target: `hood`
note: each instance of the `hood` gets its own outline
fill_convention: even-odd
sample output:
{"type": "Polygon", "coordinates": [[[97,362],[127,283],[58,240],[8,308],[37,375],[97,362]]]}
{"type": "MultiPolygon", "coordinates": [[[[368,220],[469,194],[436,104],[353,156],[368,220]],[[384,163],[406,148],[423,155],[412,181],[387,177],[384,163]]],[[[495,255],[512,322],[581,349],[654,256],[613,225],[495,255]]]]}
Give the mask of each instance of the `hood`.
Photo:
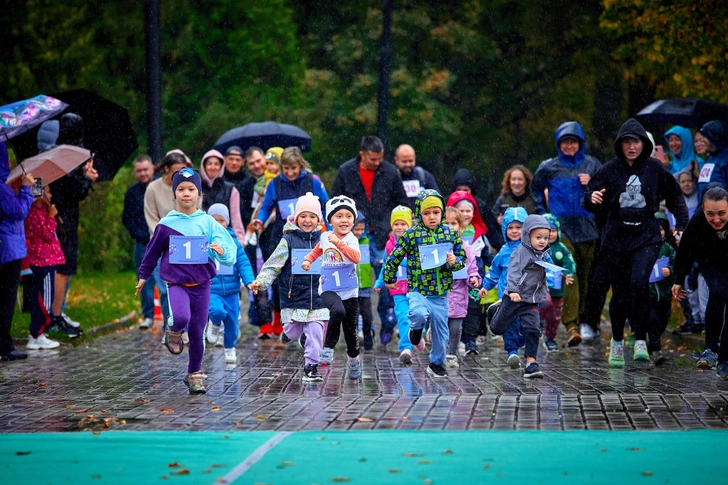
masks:
{"type": "Polygon", "coordinates": [[[58,136],[55,144],[59,145],[66,144],[80,147],[84,147],[84,127],[82,117],[74,113],[66,113],[61,117],[58,136]]]}
{"type": "Polygon", "coordinates": [[[614,144],[614,150],[617,158],[623,161],[626,161],[621,148],[621,143],[622,139],[627,137],[638,138],[643,141],[643,149],[642,151],[635,161],[636,162],[649,159],[654,148],[654,144],[650,140],[645,129],[637,120],[630,118],[622,125],[619,131],[614,144]]]}
{"type": "Polygon", "coordinates": [[[47,120],[41,124],[37,137],[37,146],[39,153],[48,150],[56,145],[57,140],[59,136],[60,124],[58,120],[47,120]]]}
{"type": "Polygon", "coordinates": [[[527,247],[533,249],[530,242],[530,234],[533,230],[538,229],[545,229],[550,230],[550,226],[547,220],[543,216],[534,214],[528,216],[523,224],[523,227],[521,237],[521,243],[527,247]]]}
{"type": "Polygon", "coordinates": [[[200,175],[203,182],[209,187],[211,187],[215,179],[222,178],[225,173],[225,169],[226,163],[224,156],[218,151],[213,149],[205,153],[201,160],[200,171],[200,175]],[[222,168],[214,178],[213,181],[209,178],[204,169],[204,163],[206,159],[212,157],[219,158],[222,162],[222,168]]]}
{"type": "Polygon", "coordinates": [[[693,142],[693,137],[689,129],[681,126],[675,126],[664,133],[664,138],[669,151],[673,157],[671,172],[676,173],[682,171],[688,167],[691,161],[695,159],[694,147],[693,142]],[[669,147],[669,135],[675,135],[679,137],[682,143],[682,148],[680,153],[676,155],[669,147]]]}
{"type": "Polygon", "coordinates": [[[557,242],[561,240],[561,232],[560,223],[556,217],[552,214],[548,213],[543,215],[544,219],[546,219],[549,224],[550,228],[558,230],[557,231],[557,238],[556,240],[557,242]]]}
{"type": "Polygon", "coordinates": [[[483,221],[478,208],[478,205],[474,198],[471,194],[464,191],[454,191],[448,198],[446,206],[449,207],[455,207],[460,202],[464,200],[470,202],[473,206],[474,215],[471,223],[475,230],[474,240],[487,233],[488,229],[483,221]]]}
{"type": "Polygon", "coordinates": [[[355,225],[361,222],[366,222],[366,216],[364,212],[360,210],[357,210],[357,215],[353,225],[355,225]]]}
{"type": "Polygon", "coordinates": [[[718,120],[714,120],[707,123],[700,129],[700,133],[709,140],[714,147],[716,151],[710,155],[716,155],[728,147],[728,126],[725,122],[718,120]]]}
{"type": "Polygon", "coordinates": [[[504,239],[505,243],[510,243],[515,242],[509,240],[506,234],[508,225],[515,221],[519,221],[523,225],[528,215],[525,209],[521,207],[508,207],[504,213],[502,221],[502,232],[504,239]]]}
{"type": "Polygon", "coordinates": [[[453,178],[453,192],[457,186],[465,185],[469,187],[473,196],[475,195],[475,178],[469,169],[461,168],[456,173],[453,178]]]}
{"type": "Polygon", "coordinates": [[[10,173],[9,161],[9,157],[7,147],[4,142],[0,142],[0,183],[5,183],[10,173]]]}
{"type": "MultiPolygon", "coordinates": [[[[426,189],[419,192],[415,201],[415,208],[414,212],[413,225],[420,224],[424,225],[421,215],[421,206],[424,199],[430,196],[434,196],[440,199],[444,210],[445,205],[445,201],[439,192],[435,190],[431,189],[426,189]]],[[[444,219],[444,212],[443,214],[443,221],[444,219]]]]}
{"type": "Polygon", "coordinates": [[[655,217],[662,228],[665,231],[666,237],[671,234],[670,227],[670,223],[668,218],[666,214],[660,211],[659,211],[655,213],[655,217]]]}
{"type": "Polygon", "coordinates": [[[569,121],[561,124],[556,130],[555,139],[556,146],[559,158],[565,165],[579,167],[585,156],[585,139],[581,125],[575,121],[569,121]],[[573,137],[579,139],[579,149],[575,155],[571,156],[566,155],[560,150],[559,143],[563,137],[573,137]]]}
{"type": "Polygon", "coordinates": [[[198,209],[197,211],[190,215],[185,214],[174,210],[167,214],[168,218],[176,220],[193,219],[201,217],[206,217],[207,213],[203,211],[198,209]]]}

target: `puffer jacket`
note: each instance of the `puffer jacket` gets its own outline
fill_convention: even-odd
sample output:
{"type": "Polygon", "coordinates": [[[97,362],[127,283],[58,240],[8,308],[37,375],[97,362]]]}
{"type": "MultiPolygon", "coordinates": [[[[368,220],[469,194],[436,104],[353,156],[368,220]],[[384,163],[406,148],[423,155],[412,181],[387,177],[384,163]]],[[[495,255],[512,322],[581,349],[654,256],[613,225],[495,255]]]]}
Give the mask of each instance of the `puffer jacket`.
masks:
{"type": "Polygon", "coordinates": [[[230,216],[230,224],[238,242],[243,243],[245,239],[245,230],[242,220],[240,210],[240,194],[233,184],[224,180],[223,176],[225,173],[225,159],[221,153],[216,150],[209,150],[202,158],[199,171],[202,182],[202,210],[207,211],[212,204],[219,203],[224,205],[228,208],[230,216]],[[223,165],[221,169],[213,179],[210,179],[204,168],[205,160],[211,157],[219,158],[223,165]]]}
{"type": "Polygon", "coordinates": [[[321,231],[317,230],[307,233],[295,225],[291,215],[283,228],[283,237],[286,241],[288,248],[288,258],[279,275],[278,279],[281,308],[307,309],[311,310],[324,308],[318,291],[320,274],[301,274],[293,275],[292,270],[292,249],[305,249],[310,252],[320,240],[321,231]]]}
{"type": "Polygon", "coordinates": [[[242,246],[237,240],[234,232],[229,226],[226,229],[235,243],[236,249],[236,262],[232,267],[233,273],[228,275],[222,274],[216,275],[211,281],[211,293],[224,296],[240,293],[241,282],[246,286],[254,281],[255,278],[251,264],[242,246]]]}
{"type": "Polygon", "coordinates": [[[33,197],[29,187],[22,185],[16,194],[11,187],[5,183],[10,173],[8,153],[5,143],[0,143],[0,263],[6,263],[23,258],[27,255],[24,225],[24,221],[28,215],[33,201],[33,197]]]}
{"type": "Polygon", "coordinates": [[[474,250],[469,244],[463,243],[466,256],[466,279],[460,279],[454,280],[452,290],[447,294],[449,307],[448,318],[463,318],[467,315],[469,300],[469,289],[478,288],[482,283],[482,279],[479,273],[474,250]],[[478,285],[471,285],[470,279],[474,277],[478,280],[478,285]]]}
{"type": "Polygon", "coordinates": [[[416,291],[425,296],[445,296],[452,288],[453,283],[452,272],[464,269],[466,262],[466,256],[460,235],[441,222],[433,229],[427,228],[422,220],[421,205],[425,198],[432,196],[440,198],[444,214],[445,201],[437,191],[427,189],[420,192],[415,202],[413,226],[404,233],[386,260],[384,272],[384,284],[392,284],[397,282],[397,268],[405,257],[407,258],[407,279],[409,291],[416,291]],[[452,252],[456,258],[455,264],[451,266],[447,263],[432,269],[421,269],[419,250],[422,246],[445,243],[452,244],[452,252]]]}
{"type": "Polygon", "coordinates": [[[516,248],[521,245],[521,240],[512,241],[507,238],[507,229],[509,225],[515,221],[524,223],[528,215],[525,209],[517,207],[511,207],[505,210],[502,222],[502,234],[506,242],[497,254],[487,272],[483,283],[483,287],[489,290],[497,287],[498,298],[502,298],[506,288],[508,269],[511,255],[516,248]]]}

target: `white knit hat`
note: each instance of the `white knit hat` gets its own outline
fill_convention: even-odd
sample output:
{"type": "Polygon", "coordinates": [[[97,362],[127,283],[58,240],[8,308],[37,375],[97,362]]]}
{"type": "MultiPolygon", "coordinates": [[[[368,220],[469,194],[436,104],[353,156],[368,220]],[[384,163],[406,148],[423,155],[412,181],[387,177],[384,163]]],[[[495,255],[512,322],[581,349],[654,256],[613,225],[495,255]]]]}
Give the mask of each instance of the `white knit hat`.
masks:
{"type": "Polygon", "coordinates": [[[332,198],[326,204],[326,213],[327,221],[331,222],[330,221],[333,215],[341,209],[345,209],[351,212],[356,220],[357,214],[355,202],[351,199],[345,196],[340,195],[332,198]]]}
{"type": "Polygon", "coordinates": [[[228,207],[220,203],[216,203],[209,207],[208,212],[207,210],[208,215],[213,216],[221,216],[225,220],[228,225],[230,224],[230,219],[228,207]]]}

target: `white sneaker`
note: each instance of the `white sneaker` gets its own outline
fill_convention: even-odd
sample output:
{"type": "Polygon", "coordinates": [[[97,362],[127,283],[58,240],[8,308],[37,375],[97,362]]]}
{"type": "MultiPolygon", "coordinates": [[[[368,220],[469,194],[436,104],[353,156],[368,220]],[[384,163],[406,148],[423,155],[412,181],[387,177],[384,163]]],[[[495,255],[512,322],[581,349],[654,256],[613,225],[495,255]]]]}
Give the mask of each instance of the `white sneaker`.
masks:
{"type": "Polygon", "coordinates": [[[465,353],[465,346],[464,342],[459,342],[458,345],[458,349],[457,351],[459,355],[464,355],[465,353]]]}
{"type": "Polygon", "coordinates": [[[454,369],[459,368],[459,364],[455,355],[446,355],[446,358],[445,367],[450,369],[454,369]]]}
{"type": "Polygon", "coordinates": [[[153,319],[149,318],[144,318],[140,324],[139,325],[139,329],[148,329],[152,327],[153,325],[153,319]]]}
{"type": "Polygon", "coordinates": [[[594,331],[590,325],[582,323],[580,327],[580,333],[582,340],[586,341],[590,341],[596,339],[596,335],[594,331]]]}
{"type": "Polygon", "coordinates": [[[236,349],[234,348],[228,348],[224,350],[225,356],[225,363],[228,364],[235,364],[236,362],[236,349]]]}
{"type": "Polygon", "coordinates": [[[80,323],[76,321],[73,320],[63,312],[62,311],[61,317],[65,320],[67,324],[75,328],[76,328],[80,327],[80,323]]]}
{"type": "Polygon", "coordinates": [[[481,346],[485,345],[486,343],[486,337],[482,335],[479,335],[476,339],[476,345],[481,346]]]}
{"type": "Polygon", "coordinates": [[[29,337],[27,345],[26,343],[26,348],[31,350],[46,349],[51,349],[60,346],[60,343],[56,341],[47,338],[45,334],[41,334],[38,338],[34,338],[31,334],[29,337]]]}
{"type": "Polygon", "coordinates": [[[216,344],[218,339],[219,335],[220,326],[212,324],[212,322],[208,321],[206,332],[206,339],[209,344],[216,344]]]}
{"type": "Polygon", "coordinates": [[[187,331],[184,331],[182,336],[182,340],[185,345],[189,344],[189,336],[187,331]]]}

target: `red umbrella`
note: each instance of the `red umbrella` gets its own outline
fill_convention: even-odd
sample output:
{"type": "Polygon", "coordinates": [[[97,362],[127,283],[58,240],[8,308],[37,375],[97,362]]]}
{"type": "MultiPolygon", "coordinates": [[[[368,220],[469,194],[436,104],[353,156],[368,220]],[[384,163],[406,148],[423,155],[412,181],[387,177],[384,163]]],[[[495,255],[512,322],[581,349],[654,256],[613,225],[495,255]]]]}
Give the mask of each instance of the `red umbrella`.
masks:
{"type": "Polygon", "coordinates": [[[47,185],[69,173],[80,165],[91,159],[91,155],[90,151],[76,146],[68,145],[60,145],[60,146],[26,159],[13,168],[8,177],[6,183],[10,184],[15,179],[19,178],[25,173],[31,173],[36,179],[43,178],[43,185],[47,185]]]}

